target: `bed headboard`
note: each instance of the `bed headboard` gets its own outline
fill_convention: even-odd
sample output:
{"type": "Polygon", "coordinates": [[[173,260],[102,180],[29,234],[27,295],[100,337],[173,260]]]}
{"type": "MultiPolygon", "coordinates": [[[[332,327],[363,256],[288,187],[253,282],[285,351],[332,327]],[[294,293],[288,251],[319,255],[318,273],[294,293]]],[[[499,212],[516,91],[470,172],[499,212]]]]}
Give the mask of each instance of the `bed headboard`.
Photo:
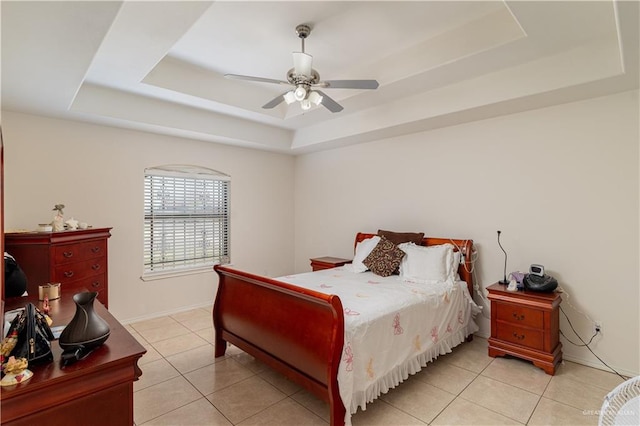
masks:
{"type": "MultiPolygon", "coordinates": [[[[454,245],[454,251],[461,251],[464,256],[464,264],[459,265],[458,272],[462,280],[466,282],[469,290],[469,294],[473,296],[473,277],[472,272],[473,264],[472,260],[473,254],[473,240],[469,239],[466,240],[460,239],[438,238],[432,237],[424,237],[420,245],[427,246],[439,245],[448,243],[454,245]]],[[[355,247],[359,242],[377,235],[372,233],[364,233],[358,232],[356,236],[354,244],[354,250],[355,252],[355,247]]]]}

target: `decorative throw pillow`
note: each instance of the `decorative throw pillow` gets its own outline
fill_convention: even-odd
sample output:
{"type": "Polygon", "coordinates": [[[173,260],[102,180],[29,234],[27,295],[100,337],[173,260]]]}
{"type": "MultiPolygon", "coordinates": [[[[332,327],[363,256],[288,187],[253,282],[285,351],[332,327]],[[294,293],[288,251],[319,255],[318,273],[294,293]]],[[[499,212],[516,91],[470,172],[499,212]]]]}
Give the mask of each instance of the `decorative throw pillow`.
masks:
{"type": "Polygon", "coordinates": [[[412,242],[417,245],[421,245],[422,241],[424,237],[424,233],[401,233],[383,230],[378,230],[378,235],[382,237],[383,236],[396,245],[407,242],[412,242]]]}
{"type": "Polygon", "coordinates": [[[370,270],[376,274],[384,277],[389,276],[397,269],[405,253],[393,243],[382,236],[380,241],[363,262],[370,270]]]}

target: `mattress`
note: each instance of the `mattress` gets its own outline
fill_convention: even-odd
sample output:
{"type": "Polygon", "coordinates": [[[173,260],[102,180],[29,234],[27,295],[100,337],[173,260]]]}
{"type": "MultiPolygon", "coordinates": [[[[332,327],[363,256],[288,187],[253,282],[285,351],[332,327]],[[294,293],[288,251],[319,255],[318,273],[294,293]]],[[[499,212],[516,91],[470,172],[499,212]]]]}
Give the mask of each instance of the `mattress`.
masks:
{"type": "Polygon", "coordinates": [[[344,345],[338,373],[338,383],[341,397],[346,409],[345,425],[351,425],[350,417],[359,407],[365,410],[368,403],[422,369],[427,363],[441,355],[451,352],[452,348],[465,341],[466,337],[479,329],[473,318],[481,310],[471,299],[465,281],[455,281],[425,284],[403,281],[399,276],[381,277],[370,272],[356,273],[351,271],[350,264],[342,267],[281,277],[276,279],[291,284],[327,294],[338,295],[343,305],[345,326],[344,345]]]}

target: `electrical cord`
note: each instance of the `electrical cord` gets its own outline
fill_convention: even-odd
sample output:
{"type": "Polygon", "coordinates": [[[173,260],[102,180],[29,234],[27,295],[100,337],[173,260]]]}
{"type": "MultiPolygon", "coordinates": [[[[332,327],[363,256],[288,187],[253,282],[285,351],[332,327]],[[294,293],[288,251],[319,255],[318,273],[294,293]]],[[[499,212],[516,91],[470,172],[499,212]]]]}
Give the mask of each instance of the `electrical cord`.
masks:
{"type": "Polygon", "coordinates": [[[563,297],[563,301],[564,301],[575,311],[583,316],[592,323],[596,322],[592,319],[585,313],[573,306],[570,301],[571,296],[563,287],[559,286],[557,291],[558,291],[563,294],[566,294],[566,301],[563,297]]]}
{"type": "Polygon", "coordinates": [[[588,346],[593,340],[595,337],[595,336],[599,334],[599,332],[594,333],[587,343],[585,344],[579,344],[572,341],[560,330],[560,334],[570,343],[575,346],[582,347],[588,346]]]}
{"type": "MultiPolygon", "coordinates": [[[[471,274],[473,283],[473,288],[478,295],[488,307],[488,301],[478,282],[477,274],[475,268],[475,263],[478,258],[478,252],[474,245],[472,249],[471,253],[466,253],[463,249],[467,247],[468,240],[464,240],[461,248],[452,238],[450,241],[462,255],[461,258],[461,264],[467,272],[471,274]],[[467,266],[466,258],[467,256],[471,267],[467,266]]],[[[482,314],[485,318],[490,319],[486,310],[483,306],[479,306],[482,314]]]]}
{"type": "Polygon", "coordinates": [[[462,257],[461,258],[461,262],[465,270],[469,273],[473,273],[475,268],[475,263],[478,257],[477,251],[474,246],[471,253],[467,253],[462,249],[466,248],[467,244],[469,240],[464,240],[463,246],[461,247],[452,240],[454,239],[450,239],[450,241],[457,249],[461,253],[462,257]],[[469,263],[471,264],[471,268],[469,269],[465,260],[465,256],[469,256],[469,263]]]}
{"type": "MultiPolygon", "coordinates": [[[[567,339],[568,342],[573,344],[577,346],[584,346],[604,365],[625,381],[630,378],[622,375],[609,365],[605,362],[597,355],[593,351],[589,346],[593,339],[600,332],[596,332],[591,338],[587,344],[583,339],[582,339],[573,326],[569,318],[560,305],[560,310],[565,317],[570,327],[574,333],[583,344],[584,345],[578,345],[574,343],[567,339]]],[[[561,330],[561,334],[566,338],[566,337],[561,330]]]]}

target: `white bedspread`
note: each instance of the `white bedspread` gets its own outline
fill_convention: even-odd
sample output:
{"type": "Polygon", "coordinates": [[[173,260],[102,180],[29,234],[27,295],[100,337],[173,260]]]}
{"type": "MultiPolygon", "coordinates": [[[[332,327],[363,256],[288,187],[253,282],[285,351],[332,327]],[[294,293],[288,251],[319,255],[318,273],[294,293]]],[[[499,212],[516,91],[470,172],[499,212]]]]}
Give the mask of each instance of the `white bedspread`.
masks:
{"type": "Polygon", "coordinates": [[[345,324],[345,341],[338,376],[340,395],[347,410],[345,425],[351,425],[351,415],[359,408],[366,409],[365,405],[417,372],[430,361],[450,351],[478,328],[473,319],[481,309],[472,301],[464,281],[427,284],[404,282],[399,276],[381,277],[370,272],[353,273],[348,266],[282,277],[278,280],[324,293],[338,295],[343,303],[345,324]]]}

